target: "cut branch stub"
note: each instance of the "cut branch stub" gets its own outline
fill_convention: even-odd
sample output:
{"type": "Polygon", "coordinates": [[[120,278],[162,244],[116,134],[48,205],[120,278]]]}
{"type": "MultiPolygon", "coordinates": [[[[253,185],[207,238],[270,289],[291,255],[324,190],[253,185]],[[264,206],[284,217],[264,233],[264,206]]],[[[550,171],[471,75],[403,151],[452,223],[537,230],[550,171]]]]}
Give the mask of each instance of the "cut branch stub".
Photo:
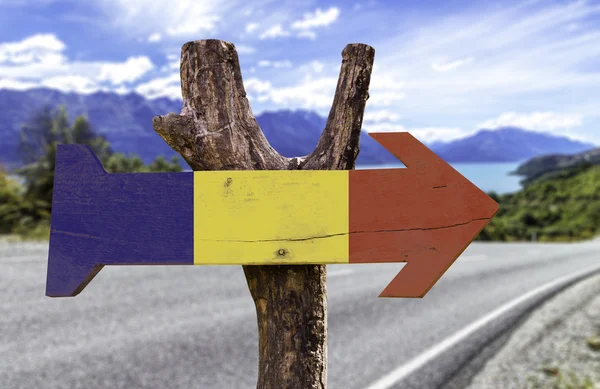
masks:
{"type": "MultiPolygon", "coordinates": [[[[345,170],[353,168],[359,151],[359,139],[374,57],[374,48],[363,44],[348,44],[342,53],[343,60],[333,102],[326,125],[314,151],[304,158],[285,158],[271,147],[255,120],[244,89],[238,56],[234,44],[218,40],[201,40],[186,43],[182,48],[181,73],[183,108],[179,114],[171,113],[153,118],[154,129],[168,144],[184,158],[193,170],[345,170]]],[[[326,267],[322,265],[248,266],[243,267],[251,295],[256,305],[259,333],[259,368],[257,389],[291,388],[326,389],[327,336],[326,267]]]]}
{"type": "Polygon", "coordinates": [[[370,82],[375,50],[370,46],[362,44],[348,44],[342,52],[342,64],[333,103],[328,118],[326,126],[320,138],[316,148],[307,158],[302,168],[306,170],[319,170],[323,169],[336,170],[344,170],[353,169],[359,150],[359,140],[365,106],[369,97],[368,90],[370,82]]]}
{"type": "Polygon", "coordinates": [[[279,170],[288,166],[287,158],[281,156],[270,146],[259,127],[251,111],[242,80],[238,56],[233,43],[216,40],[191,41],[183,45],[180,68],[183,103],[182,113],[154,117],[153,122],[154,128],[173,149],[181,154],[193,170],[279,170]]]}

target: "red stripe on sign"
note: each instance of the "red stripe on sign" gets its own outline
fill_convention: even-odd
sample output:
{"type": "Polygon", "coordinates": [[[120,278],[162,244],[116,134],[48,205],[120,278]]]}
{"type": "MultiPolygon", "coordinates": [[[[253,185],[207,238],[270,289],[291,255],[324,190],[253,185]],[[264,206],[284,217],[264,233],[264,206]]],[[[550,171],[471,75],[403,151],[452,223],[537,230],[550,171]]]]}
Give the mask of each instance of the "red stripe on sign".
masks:
{"type": "Polygon", "coordinates": [[[381,296],[392,297],[423,297],[496,213],[498,206],[492,199],[461,175],[409,133],[380,133],[370,135],[406,164],[407,169],[355,170],[349,172],[349,263],[408,262],[404,269],[384,291],[381,296]]]}

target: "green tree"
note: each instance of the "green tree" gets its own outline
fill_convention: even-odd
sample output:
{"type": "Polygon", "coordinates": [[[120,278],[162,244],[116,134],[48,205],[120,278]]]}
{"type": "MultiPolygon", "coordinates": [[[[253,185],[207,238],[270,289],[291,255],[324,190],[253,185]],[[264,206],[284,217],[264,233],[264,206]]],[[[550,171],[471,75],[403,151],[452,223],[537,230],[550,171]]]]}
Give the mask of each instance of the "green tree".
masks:
{"type": "Polygon", "coordinates": [[[10,178],[6,169],[2,166],[0,166],[0,233],[4,234],[9,233],[13,230],[21,217],[24,204],[22,197],[22,188],[16,180],[10,178]]]}
{"type": "Polygon", "coordinates": [[[142,170],[144,166],[142,159],[136,155],[126,156],[122,153],[115,153],[108,158],[107,162],[103,164],[106,171],[113,173],[125,173],[138,172],[142,170]]]}
{"type": "Polygon", "coordinates": [[[169,162],[162,156],[158,156],[148,167],[148,172],[181,172],[182,168],[179,162],[179,157],[173,156],[169,162]]]}
{"type": "Polygon", "coordinates": [[[101,162],[106,162],[112,153],[108,141],[102,136],[95,134],[86,118],[82,116],[75,119],[73,126],[70,126],[66,108],[62,105],[55,113],[47,106],[33,116],[31,120],[23,124],[20,135],[19,153],[25,165],[16,171],[25,179],[25,199],[36,206],[39,211],[37,219],[46,218],[50,212],[53,186],[56,151],[57,144],[85,144],[91,146],[101,162]]]}
{"type": "Polygon", "coordinates": [[[15,233],[25,238],[36,239],[47,239],[49,232],[49,228],[48,223],[40,223],[40,220],[49,220],[50,214],[44,211],[44,203],[39,200],[28,201],[23,197],[24,187],[18,182],[7,175],[5,170],[0,173],[0,234],[11,234],[15,233]]]}
{"type": "Polygon", "coordinates": [[[163,157],[159,157],[149,165],[145,165],[139,156],[135,155],[126,156],[121,153],[114,153],[107,139],[95,132],[86,117],[82,116],[77,117],[71,126],[69,121],[66,108],[62,106],[55,111],[47,107],[34,114],[32,118],[22,126],[20,136],[19,153],[24,165],[15,172],[24,178],[24,189],[17,195],[14,188],[7,183],[0,190],[12,199],[3,210],[4,214],[0,218],[7,228],[13,228],[18,214],[20,219],[20,224],[33,225],[41,221],[47,222],[51,213],[52,195],[53,188],[56,151],[58,144],[84,144],[90,146],[107,171],[112,173],[119,172],[177,172],[182,170],[177,157],[172,158],[170,162],[163,157]],[[15,200],[15,196],[20,197],[20,201],[15,200]]]}
{"type": "Polygon", "coordinates": [[[179,159],[177,156],[173,156],[169,162],[162,156],[157,157],[153,162],[148,165],[145,165],[140,157],[136,155],[127,156],[122,153],[114,153],[108,158],[107,162],[103,164],[106,171],[113,173],[151,172],[179,172],[183,170],[179,163],[179,159]]]}
{"type": "Polygon", "coordinates": [[[494,194],[494,198],[500,205],[498,213],[479,235],[477,240],[530,240],[534,231],[539,241],[568,241],[588,239],[600,233],[600,166],[591,166],[587,164],[582,164],[575,169],[570,168],[563,171],[555,171],[552,177],[546,177],[531,183],[522,190],[509,194],[498,195],[494,194]]]}

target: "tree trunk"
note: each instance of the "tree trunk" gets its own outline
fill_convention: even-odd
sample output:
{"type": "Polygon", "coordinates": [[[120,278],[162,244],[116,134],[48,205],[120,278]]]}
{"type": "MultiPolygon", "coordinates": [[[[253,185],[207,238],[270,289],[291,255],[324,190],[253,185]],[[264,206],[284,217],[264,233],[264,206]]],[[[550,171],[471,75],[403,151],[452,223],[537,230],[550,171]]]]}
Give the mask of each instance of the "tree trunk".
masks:
{"type": "MultiPolygon", "coordinates": [[[[342,64],[335,95],[326,126],[313,152],[305,157],[286,158],[278,154],[269,144],[253,116],[243,84],[237,51],[232,43],[218,40],[201,40],[183,44],[181,59],[181,78],[183,106],[180,114],[171,113],[153,118],[154,129],[168,144],[184,158],[193,170],[335,170],[353,169],[359,150],[359,139],[374,57],[374,48],[363,44],[348,44],[342,53],[342,64]]],[[[256,305],[259,334],[259,360],[258,389],[326,389],[327,333],[326,266],[322,265],[248,266],[243,267],[251,295],[256,305]]]]}

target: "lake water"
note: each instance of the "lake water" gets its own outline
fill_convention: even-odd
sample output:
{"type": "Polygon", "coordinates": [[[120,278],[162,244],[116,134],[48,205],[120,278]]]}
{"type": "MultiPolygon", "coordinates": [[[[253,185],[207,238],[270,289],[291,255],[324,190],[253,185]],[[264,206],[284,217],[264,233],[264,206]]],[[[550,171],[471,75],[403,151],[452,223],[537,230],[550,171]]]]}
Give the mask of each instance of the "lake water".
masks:
{"type": "MultiPolygon", "coordinates": [[[[451,163],[450,165],[461,174],[482,190],[486,192],[495,191],[500,194],[513,192],[521,189],[519,181],[524,177],[508,175],[509,171],[513,171],[523,162],[513,162],[509,163],[451,163]]],[[[388,168],[392,167],[397,168],[405,166],[399,164],[393,165],[364,165],[355,167],[359,170],[366,169],[388,168]]]]}

